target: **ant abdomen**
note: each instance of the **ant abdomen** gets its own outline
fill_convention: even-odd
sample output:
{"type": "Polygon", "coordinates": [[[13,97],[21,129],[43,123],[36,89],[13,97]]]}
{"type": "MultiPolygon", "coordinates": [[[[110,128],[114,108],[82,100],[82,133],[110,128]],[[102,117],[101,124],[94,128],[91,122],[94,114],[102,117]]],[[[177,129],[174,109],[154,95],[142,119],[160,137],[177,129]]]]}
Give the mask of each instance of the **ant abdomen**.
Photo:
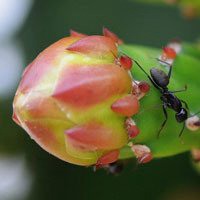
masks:
{"type": "Polygon", "coordinates": [[[180,112],[176,113],[175,117],[176,117],[177,122],[181,123],[185,121],[188,117],[188,114],[185,108],[182,108],[180,112]]]}

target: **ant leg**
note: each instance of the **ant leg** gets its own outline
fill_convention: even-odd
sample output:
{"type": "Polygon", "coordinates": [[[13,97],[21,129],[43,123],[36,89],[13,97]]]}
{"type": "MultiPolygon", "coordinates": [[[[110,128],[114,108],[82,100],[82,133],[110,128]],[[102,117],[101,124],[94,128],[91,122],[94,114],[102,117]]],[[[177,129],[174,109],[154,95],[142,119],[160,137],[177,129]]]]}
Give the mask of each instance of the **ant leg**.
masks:
{"type": "Polygon", "coordinates": [[[156,58],[158,61],[163,63],[169,66],[170,70],[169,68],[168,77],[170,79],[172,71],[172,65],[170,63],[160,60],[162,59],[156,58]]]}
{"type": "Polygon", "coordinates": [[[154,86],[156,88],[161,92],[163,91],[160,89],[160,88],[149,75],[143,68],[136,60],[132,59],[137,65],[147,76],[151,82],[154,86]]]}
{"type": "Polygon", "coordinates": [[[183,126],[179,134],[179,137],[181,137],[181,135],[182,135],[185,128],[185,122],[183,122],[183,126]]]}
{"type": "Polygon", "coordinates": [[[172,91],[169,92],[174,93],[183,92],[187,90],[187,85],[185,85],[185,88],[180,90],[172,91]]]}
{"type": "Polygon", "coordinates": [[[163,111],[165,118],[165,119],[162,124],[160,130],[158,132],[157,138],[159,138],[160,134],[164,127],[168,119],[168,115],[166,110],[166,106],[167,105],[163,104],[163,111]]]}
{"type": "Polygon", "coordinates": [[[185,106],[186,109],[189,110],[188,104],[183,100],[180,100],[185,106]]]}

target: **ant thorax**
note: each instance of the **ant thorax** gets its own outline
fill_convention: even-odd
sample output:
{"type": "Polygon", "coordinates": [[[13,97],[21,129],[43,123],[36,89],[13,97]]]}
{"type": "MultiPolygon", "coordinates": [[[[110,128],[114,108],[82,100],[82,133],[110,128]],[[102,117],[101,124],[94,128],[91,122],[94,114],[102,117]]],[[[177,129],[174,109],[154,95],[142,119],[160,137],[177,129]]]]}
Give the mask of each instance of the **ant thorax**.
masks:
{"type": "Polygon", "coordinates": [[[170,91],[169,91],[165,93],[163,93],[163,94],[161,98],[161,99],[167,106],[168,107],[172,109],[177,112],[180,112],[182,107],[182,103],[180,101],[174,94],[170,93],[170,91]]]}
{"type": "Polygon", "coordinates": [[[164,94],[169,94],[170,92],[168,88],[169,87],[166,87],[162,88],[163,95],[164,94]]]}

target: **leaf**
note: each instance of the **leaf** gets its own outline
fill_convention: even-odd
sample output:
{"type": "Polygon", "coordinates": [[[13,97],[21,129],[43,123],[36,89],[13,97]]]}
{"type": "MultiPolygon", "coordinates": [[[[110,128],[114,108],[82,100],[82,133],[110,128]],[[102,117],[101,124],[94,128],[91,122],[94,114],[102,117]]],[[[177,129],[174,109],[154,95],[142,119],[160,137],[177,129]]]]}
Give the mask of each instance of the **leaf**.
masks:
{"type": "MultiPolygon", "coordinates": [[[[164,119],[164,115],[162,109],[162,103],[160,99],[160,95],[156,88],[151,85],[151,91],[140,101],[141,105],[140,112],[134,118],[138,127],[140,128],[141,132],[133,141],[135,143],[144,144],[148,146],[152,151],[154,158],[158,158],[170,156],[188,151],[192,148],[200,148],[200,130],[193,132],[185,129],[181,139],[178,136],[183,125],[183,123],[178,123],[175,119],[175,111],[167,109],[168,115],[168,120],[166,125],[159,138],[157,136],[158,131],[164,119]]],[[[199,92],[200,80],[199,72],[200,68],[199,50],[195,49],[192,45],[184,44],[183,49],[186,50],[178,55],[173,65],[172,77],[170,78],[169,91],[178,90],[184,88],[185,83],[188,88],[186,92],[177,93],[177,96],[188,103],[191,113],[195,113],[200,110],[199,92]]],[[[158,67],[166,72],[168,71],[168,67],[159,64],[156,58],[160,55],[161,51],[160,49],[153,48],[135,45],[124,45],[120,47],[120,51],[133,58],[139,62],[148,73],[151,67],[158,67]]],[[[132,74],[135,79],[148,81],[151,84],[146,75],[134,63],[132,70],[132,74]]],[[[120,156],[122,159],[134,156],[129,147],[125,147],[121,152],[120,156]]]]}

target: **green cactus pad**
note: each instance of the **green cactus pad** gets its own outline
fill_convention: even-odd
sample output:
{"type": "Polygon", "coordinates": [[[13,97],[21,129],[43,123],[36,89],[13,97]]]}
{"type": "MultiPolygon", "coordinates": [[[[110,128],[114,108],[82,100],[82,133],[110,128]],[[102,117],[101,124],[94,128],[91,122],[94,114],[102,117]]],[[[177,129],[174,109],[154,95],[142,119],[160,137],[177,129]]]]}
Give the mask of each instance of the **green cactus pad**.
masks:
{"type": "MultiPolygon", "coordinates": [[[[141,131],[139,135],[133,140],[133,143],[144,144],[148,146],[151,150],[154,158],[159,158],[176,155],[190,150],[193,148],[200,148],[200,130],[193,132],[185,128],[183,135],[179,138],[178,136],[183,125],[182,123],[178,123],[175,118],[175,113],[173,110],[167,109],[168,115],[168,120],[166,125],[159,138],[157,136],[158,131],[164,119],[164,115],[162,109],[162,104],[160,97],[159,91],[151,85],[151,91],[140,101],[141,105],[141,111],[133,118],[141,131]]],[[[200,110],[199,95],[200,77],[199,79],[200,59],[200,50],[194,46],[189,44],[184,44],[182,51],[175,60],[169,86],[170,91],[182,89],[186,84],[188,89],[184,92],[176,93],[177,97],[187,102],[191,113],[195,113],[200,110]]],[[[161,49],[142,47],[144,46],[130,45],[122,45],[119,50],[138,61],[149,74],[150,67],[158,67],[167,72],[168,68],[160,65],[156,59],[161,53],[161,49]]],[[[144,80],[150,83],[146,75],[134,63],[132,70],[132,75],[137,80],[144,80]]],[[[120,158],[123,159],[133,157],[130,147],[126,146],[121,151],[120,158]]]]}

